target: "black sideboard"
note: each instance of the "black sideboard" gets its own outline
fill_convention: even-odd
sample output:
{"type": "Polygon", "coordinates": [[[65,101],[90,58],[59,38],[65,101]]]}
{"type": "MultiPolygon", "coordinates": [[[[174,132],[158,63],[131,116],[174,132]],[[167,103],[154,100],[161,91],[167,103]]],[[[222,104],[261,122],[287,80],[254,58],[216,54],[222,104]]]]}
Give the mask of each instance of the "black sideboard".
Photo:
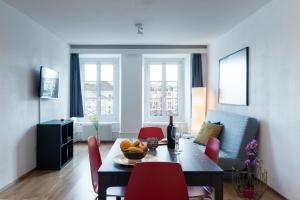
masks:
{"type": "Polygon", "coordinates": [[[73,157],[73,121],[69,120],[63,120],[65,121],[57,120],[45,122],[37,125],[37,168],[45,170],[58,170],[64,167],[73,157]]]}

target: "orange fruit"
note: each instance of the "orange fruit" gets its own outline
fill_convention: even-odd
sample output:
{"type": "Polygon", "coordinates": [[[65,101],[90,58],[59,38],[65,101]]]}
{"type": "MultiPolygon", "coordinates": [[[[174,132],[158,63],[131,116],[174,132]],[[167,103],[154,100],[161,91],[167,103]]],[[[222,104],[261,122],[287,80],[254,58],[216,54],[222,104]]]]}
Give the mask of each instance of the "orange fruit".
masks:
{"type": "Polygon", "coordinates": [[[120,143],[120,147],[122,151],[124,151],[130,147],[131,146],[131,142],[128,140],[124,140],[120,143]]]}

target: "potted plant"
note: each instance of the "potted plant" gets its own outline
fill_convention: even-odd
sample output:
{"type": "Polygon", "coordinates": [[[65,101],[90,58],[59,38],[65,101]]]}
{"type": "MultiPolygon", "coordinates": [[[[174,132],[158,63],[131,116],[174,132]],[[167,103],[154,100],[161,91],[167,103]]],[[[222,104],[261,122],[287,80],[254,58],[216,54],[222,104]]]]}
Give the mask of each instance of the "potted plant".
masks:
{"type": "Polygon", "coordinates": [[[245,162],[247,169],[246,188],[245,186],[243,194],[245,198],[251,199],[253,198],[255,193],[254,186],[254,181],[253,183],[256,166],[259,164],[259,161],[257,157],[257,150],[258,144],[256,140],[254,139],[247,144],[245,149],[247,153],[248,157],[248,158],[245,162]]]}
{"type": "Polygon", "coordinates": [[[98,132],[99,128],[99,120],[97,115],[95,114],[89,117],[89,118],[93,124],[93,125],[96,130],[96,134],[97,140],[99,143],[100,140],[98,132]]]}
{"type": "Polygon", "coordinates": [[[243,198],[256,200],[260,199],[268,187],[267,184],[267,170],[263,168],[263,161],[259,159],[258,158],[258,144],[256,140],[252,140],[246,145],[245,149],[247,153],[248,157],[245,161],[246,169],[247,170],[239,170],[233,166],[232,171],[232,181],[236,191],[239,196],[239,197],[243,198]]]}

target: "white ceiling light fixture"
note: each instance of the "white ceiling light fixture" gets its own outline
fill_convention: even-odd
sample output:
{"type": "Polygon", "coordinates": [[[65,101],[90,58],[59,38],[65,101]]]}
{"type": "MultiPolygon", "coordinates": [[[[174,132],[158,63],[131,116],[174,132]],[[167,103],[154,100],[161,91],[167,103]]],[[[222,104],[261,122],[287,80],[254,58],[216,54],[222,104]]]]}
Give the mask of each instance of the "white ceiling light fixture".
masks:
{"type": "Polygon", "coordinates": [[[137,34],[143,34],[143,24],[142,23],[138,23],[134,25],[137,27],[137,34]]]}

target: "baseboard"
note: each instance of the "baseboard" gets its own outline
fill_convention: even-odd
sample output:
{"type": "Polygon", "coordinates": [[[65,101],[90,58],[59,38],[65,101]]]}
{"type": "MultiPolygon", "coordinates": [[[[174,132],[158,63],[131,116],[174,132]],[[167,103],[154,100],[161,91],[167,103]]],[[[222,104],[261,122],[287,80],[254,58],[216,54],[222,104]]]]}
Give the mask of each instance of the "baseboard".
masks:
{"type": "Polygon", "coordinates": [[[275,194],[279,196],[283,199],[287,200],[289,199],[285,197],[274,189],[268,185],[267,184],[268,189],[275,193],[275,194]]]}
{"type": "MultiPolygon", "coordinates": [[[[288,200],[289,199],[285,197],[274,189],[268,185],[267,186],[267,190],[270,190],[271,191],[282,198],[283,199],[284,199],[288,200]]],[[[226,180],[230,180],[231,179],[232,181],[232,176],[229,175],[233,172],[231,171],[224,171],[224,179],[226,180]]]]}
{"type": "Polygon", "coordinates": [[[10,187],[16,184],[29,176],[36,168],[34,168],[30,170],[29,171],[22,175],[18,178],[5,186],[4,187],[0,189],[0,193],[6,190],[10,187]]]}

